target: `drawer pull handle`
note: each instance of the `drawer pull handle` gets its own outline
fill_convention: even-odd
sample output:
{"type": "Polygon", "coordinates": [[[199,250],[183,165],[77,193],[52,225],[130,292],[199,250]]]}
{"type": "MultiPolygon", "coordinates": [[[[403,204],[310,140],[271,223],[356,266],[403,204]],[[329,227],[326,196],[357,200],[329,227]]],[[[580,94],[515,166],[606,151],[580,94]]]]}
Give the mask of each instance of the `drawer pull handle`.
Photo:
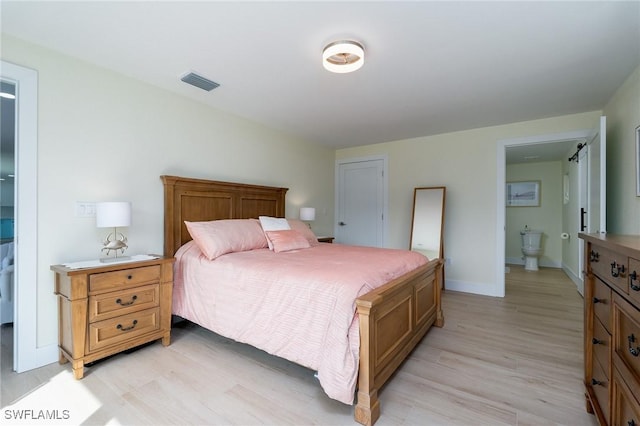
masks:
{"type": "Polygon", "coordinates": [[[134,329],[138,322],[137,320],[134,320],[131,326],[129,327],[124,327],[120,324],[117,325],[117,329],[119,329],[122,331],[128,331],[134,329]]]}
{"type": "Polygon", "coordinates": [[[636,347],[634,348],[632,344],[636,341],[636,337],[632,334],[628,336],[628,342],[629,352],[630,352],[632,356],[637,357],[640,355],[640,347],[636,347]]]}
{"type": "Polygon", "coordinates": [[[625,266],[623,265],[617,264],[617,262],[615,261],[611,263],[611,275],[614,277],[618,277],[625,272],[625,266]]]}
{"type": "Polygon", "coordinates": [[[595,338],[592,338],[592,342],[594,345],[597,344],[601,344],[602,342],[602,341],[595,338]]]}
{"type": "Polygon", "coordinates": [[[594,304],[601,303],[602,303],[602,299],[599,299],[596,297],[593,298],[593,302],[594,304]]]}
{"type": "Polygon", "coordinates": [[[599,381],[594,378],[592,378],[591,384],[594,386],[599,385],[603,385],[605,384],[601,381],[599,381]]]}
{"type": "Polygon", "coordinates": [[[634,281],[638,281],[638,277],[636,272],[635,270],[629,275],[630,279],[630,286],[632,290],[636,291],[640,291],[640,285],[634,285],[634,281]]]}
{"type": "Polygon", "coordinates": [[[122,306],[128,306],[133,304],[137,299],[137,295],[133,295],[130,302],[122,302],[122,301],[119,297],[116,301],[116,303],[122,306]]]}
{"type": "Polygon", "coordinates": [[[599,260],[599,253],[594,251],[595,250],[591,250],[590,255],[590,262],[598,262],[599,260]]]}

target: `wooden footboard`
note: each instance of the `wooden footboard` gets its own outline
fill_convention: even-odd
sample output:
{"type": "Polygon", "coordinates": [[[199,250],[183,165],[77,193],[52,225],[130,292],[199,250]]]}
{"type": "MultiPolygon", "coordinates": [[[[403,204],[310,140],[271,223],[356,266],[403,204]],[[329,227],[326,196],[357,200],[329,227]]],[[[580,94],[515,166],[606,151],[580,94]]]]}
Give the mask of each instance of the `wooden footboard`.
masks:
{"type": "Polygon", "coordinates": [[[443,262],[439,259],[434,259],[427,264],[361,297],[356,301],[360,327],[360,360],[357,399],[355,414],[356,421],[364,425],[373,425],[380,415],[380,406],[377,394],[379,390],[422,338],[433,324],[442,328],[444,321],[441,306],[441,297],[443,262]]]}

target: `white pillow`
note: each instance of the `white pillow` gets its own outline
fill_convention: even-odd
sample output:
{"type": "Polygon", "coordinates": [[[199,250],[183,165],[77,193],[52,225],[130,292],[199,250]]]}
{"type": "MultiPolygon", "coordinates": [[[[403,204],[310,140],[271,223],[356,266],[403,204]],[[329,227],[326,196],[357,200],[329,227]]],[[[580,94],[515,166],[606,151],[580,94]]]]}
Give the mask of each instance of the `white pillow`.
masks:
{"type": "Polygon", "coordinates": [[[259,220],[265,234],[268,244],[269,249],[272,250],[274,249],[273,245],[271,241],[267,236],[266,232],[270,231],[291,230],[290,226],[286,218],[279,218],[264,216],[259,216],[259,220]]]}

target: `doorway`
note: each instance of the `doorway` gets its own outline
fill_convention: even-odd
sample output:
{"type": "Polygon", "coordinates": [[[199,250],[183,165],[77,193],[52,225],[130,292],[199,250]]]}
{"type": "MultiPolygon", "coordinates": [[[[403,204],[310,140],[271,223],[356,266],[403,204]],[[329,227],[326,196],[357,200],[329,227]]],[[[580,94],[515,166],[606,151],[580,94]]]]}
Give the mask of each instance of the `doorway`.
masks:
{"type": "MultiPolygon", "coordinates": [[[[592,129],[545,135],[504,140],[498,141],[497,178],[497,207],[496,214],[497,218],[496,261],[496,284],[493,293],[495,296],[504,297],[505,293],[505,253],[506,231],[506,212],[505,201],[506,193],[505,189],[506,179],[506,155],[508,149],[522,147],[529,145],[556,144],[569,141],[576,145],[577,142],[592,142],[596,136],[601,134],[604,138],[604,125],[604,118],[602,118],[599,124],[592,129]]],[[[578,276],[578,282],[572,277],[578,289],[580,289],[581,277],[578,276]]],[[[579,215],[578,210],[576,210],[576,217],[579,215]]],[[[604,194],[604,187],[601,193],[604,194]]],[[[605,204],[602,204],[603,209],[605,204]]]]}
{"type": "Polygon", "coordinates": [[[15,187],[14,207],[15,213],[14,252],[14,288],[13,371],[22,372],[53,362],[57,359],[57,345],[38,347],[37,340],[37,229],[37,87],[38,75],[36,71],[1,60],[2,81],[9,82],[15,86],[15,132],[16,138],[14,147],[16,156],[14,177],[15,187]]]}

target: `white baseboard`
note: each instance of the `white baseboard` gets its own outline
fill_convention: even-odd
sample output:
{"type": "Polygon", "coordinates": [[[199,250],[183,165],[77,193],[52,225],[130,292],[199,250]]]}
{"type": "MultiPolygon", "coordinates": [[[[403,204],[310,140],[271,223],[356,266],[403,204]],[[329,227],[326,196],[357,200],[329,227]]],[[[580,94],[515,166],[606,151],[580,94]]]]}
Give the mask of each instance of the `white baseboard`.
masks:
{"type": "Polygon", "coordinates": [[[576,286],[577,291],[584,297],[584,285],[582,281],[578,275],[571,269],[566,265],[564,264],[563,263],[562,268],[565,273],[572,281],[576,286]]]}
{"type": "Polygon", "coordinates": [[[494,285],[487,284],[483,283],[479,283],[467,282],[456,280],[445,279],[445,289],[448,291],[455,291],[468,293],[488,296],[497,297],[501,297],[500,293],[497,290],[494,285]]]}
{"type": "MultiPolygon", "coordinates": [[[[562,262],[553,261],[549,259],[542,258],[538,261],[539,266],[542,267],[559,268],[557,269],[563,268],[562,262]]],[[[508,257],[504,259],[506,264],[517,265],[525,265],[524,259],[520,257],[508,257]]]]}

